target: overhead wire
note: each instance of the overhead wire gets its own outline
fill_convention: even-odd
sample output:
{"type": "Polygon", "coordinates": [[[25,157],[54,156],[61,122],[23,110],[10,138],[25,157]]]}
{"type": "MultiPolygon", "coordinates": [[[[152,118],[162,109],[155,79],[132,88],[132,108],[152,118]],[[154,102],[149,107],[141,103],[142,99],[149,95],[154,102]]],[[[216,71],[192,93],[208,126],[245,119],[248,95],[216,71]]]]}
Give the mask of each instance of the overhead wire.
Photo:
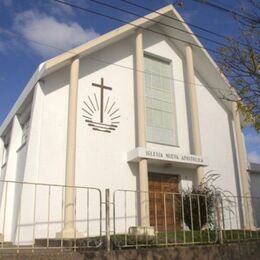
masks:
{"type": "MultiPolygon", "coordinates": [[[[204,87],[218,91],[219,91],[219,94],[224,95],[221,91],[227,92],[234,97],[234,93],[233,89],[226,89],[215,87],[210,86],[206,84],[191,83],[185,80],[179,79],[172,77],[164,76],[156,73],[152,73],[142,70],[138,70],[132,67],[110,62],[111,61],[106,61],[102,59],[98,59],[93,57],[87,56],[86,59],[93,60],[93,61],[108,65],[113,65],[113,66],[122,68],[137,72],[141,72],[141,73],[155,76],[159,76],[163,78],[171,80],[176,82],[180,82],[186,84],[190,84],[196,86],[204,87]]],[[[28,41],[38,45],[50,48],[66,53],[70,53],[74,55],[78,55],[78,53],[74,52],[71,50],[67,50],[45,43],[44,43],[26,38],[22,35],[18,33],[0,27],[0,33],[1,31],[4,33],[8,35],[13,37],[17,37],[25,41],[26,42],[28,41]]]]}
{"type": "Polygon", "coordinates": [[[165,33],[153,30],[154,29],[147,28],[143,26],[137,25],[136,24],[132,22],[128,22],[119,18],[114,17],[97,11],[92,10],[88,8],[73,4],[69,2],[61,0],[49,0],[68,6],[81,10],[85,12],[97,15],[108,18],[109,19],[121,22],[121,23],[130,25],[134,27],[157,34],[158,34],[167,38],[170,38],[175,40],[181,42],[191,45],[198,48],[203,49],[218,55],[219,54],[217,51],[210,48],[207,48],[201,45],[196,44],[167,34],[168,33],[165,33]]]}
{"type": "Polygon", "coordinates": [[[192,32],[188,32],[187,30],[179,28],[169,24],[164,23],[160,21],[156,21],[150,18],[140,15],[136,13],[119,7],[112,5],[106,3],[98,0],[88,0],[88,1],[96,3],[100,5],[108,7],[125,13],[133,15],[139,18],[143,18],[146,20],[154,22],[156,24],[157,24],[174,29],[178,31],[180,31],[184,33],[198,37],[205,40],[216,44],[225,47],[223,46],[227,46],[223,43],[204,36],[202,35],[196,34],[192,32]]]}
{"type": "Polygon", "coordinates": [[[259,23],[260,21],[259,19],[257,20],[254,19],[246,15],[245,15],[233,10],[231,10],[222,6],[216,4],[209,1],[193,0],[192,1],[202,4],[207,5],[211,7],[227,13],[230,13],[231,14],[242,18],[255,23],[259,23]]]}
{"type": "Polygon", "coordinates": [[[181,23],[186,24],[199,30],[203,31],[221,38],[226,39],[226,36],[219,33],[215,32],[212,31],[202,27],[186,21],[181,20],[177,18],[170,16],[166,14],[164,14],[158,11],[143,5],[135,3],[131,1],[127,0],[119,0],[133,6],[140,8],[147,11],[156,13],[162,15],[162,16],[181,23]]]}
{"type": "MultiPolygon", "coordinates": [[[[150,8],[143,5],[138,4],[128,0],[119,0],[126,3],[132,6],[134,6],[150,12],[153,12],[158,14],[169,19],[182,23],[194,28],[199,29],[197,30],[203,31],[209,34],[216,36],[225,40],[226,41],[227,41],[229,37],[225,35],[218,33],[202,27],[189,22],[185,21],[179,19],[160,12],[156,10],[150,8]]],[[[236,40],[236,42],[243,46],[247,46],[246,44],[240,41],[236,40]]]]}

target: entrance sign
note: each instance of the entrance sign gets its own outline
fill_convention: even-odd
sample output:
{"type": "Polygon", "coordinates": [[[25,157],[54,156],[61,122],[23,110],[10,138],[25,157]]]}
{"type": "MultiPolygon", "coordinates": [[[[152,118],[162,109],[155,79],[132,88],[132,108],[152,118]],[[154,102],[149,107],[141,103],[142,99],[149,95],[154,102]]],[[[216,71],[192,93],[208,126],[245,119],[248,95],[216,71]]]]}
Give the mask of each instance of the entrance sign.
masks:
{"type": "Polygon", "coordinates": [[[137,162],[142,158],[153,160],[154,160],[154,162],[158,161],[162,161],[170,163],[171,162],[181,163],[193,165],[198,166],[205,166],[208,164],[207,163],[204,158],[203,158],[199,156],[188,154],[182,154],[174,153],[170,151],[161,151],[153,149],[145,148],[141,147],[137,147],[137,148],[129,152],[128,151],[127,158],[128,162],[137,162]]]}
{"type": "Polygon", "coordinates": [[[112,90],[112,87],[104,85],[104,80],[105,79],[101,78],[101,84],[93,83],[91,85],[100,89],[100,96],[99,103],[95,92],[93,97],[88,96],[87,100],[83,102],[84,106],[82,109],[84,113],[83,116],[88,124],[93,130],[110,133],[112,131],[117,129],[120,122],[118,120],[120,117],[119,112],[119,108],[115,107],[116,102],[110,102],[110,96],[108,96],[104,104],[104,95],[105,90],[112,90]]]}

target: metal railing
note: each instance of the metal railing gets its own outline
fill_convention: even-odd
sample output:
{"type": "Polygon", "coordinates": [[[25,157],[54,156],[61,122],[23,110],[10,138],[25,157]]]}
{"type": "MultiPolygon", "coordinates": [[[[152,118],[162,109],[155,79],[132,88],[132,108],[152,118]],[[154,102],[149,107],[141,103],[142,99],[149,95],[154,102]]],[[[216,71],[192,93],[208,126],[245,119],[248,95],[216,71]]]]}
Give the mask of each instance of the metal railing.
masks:
{"type": "Polygon", "coordinates": [[[260,238],[260,230],[258,229],[260,222],[260,198],[230,196],[226,196],[218,194],[211,194],[207,195],[201,194],[195,194],[184,192],[180,193],[162,192],[146,192],[147,201],[143,202],[147,204],[145,216],[140,216],[139,213],[140,204],[139,199],[142,192],[130,190],[116,190],[113,195],[113,202],[114,206],[113,213],[113,240],[115,247],[134,247],[168,246],[181,245],[222,243],[234,241],[249,240],[254,240],[260,238]],[[147,218],[153,230],[142,228],[136,229],[132,232],[133,227],[139,226],[142,218],[147,218]],[[252,209],[248,210],[250,205],[252,205],[252,209]],[[154,231],[154,235],[150,234],[154,231]]]}
{"type": "Polygon", "coordinates": [[[260,237],[260,204],[260,198],[256,197],[234,196],[226,196],[221,198],[221,219],[219,224],[221,228],[224,240],[229,242],[234,241],[259,239],[260,237]]]}
{"type": "Polygon", "coordinates": [[[256,228],[260,226],[260,198],[228,196],[217,194],[194,194],[185,192],[179,193],[153,191],[145,192],[130,190],[115,190],[110,199],[110,189],[105,189],[103,202],[102,197],[102,190],[91,187],[78,186],[68,187],[74,189],[74,224],[76,232],[69,238],[63,237],[62,232],[65,222],[64,218],[65,194],[67,186],[38,183],[7,181],[0,181],[0,240],[0,252],[4,250],[28,250],[32,251],[46,249],[71,250],[84,250],[101,248],[109,250],[113,248],[166,246],[205,244],[221,243],[235,241],[260,239],[260,231],[256,228]],[[146,212],[140,213],[141,206],[146,212]],[[141,224],[146,222],[146,226],[141,224]]]}
{"type": "Polygon", "coordinates": [[[102,236],[102,197],[101,190],[91,187],[73,186],[75,196],[74,203],[74,224],[76,232],[72,238],[68,239],[63,236],[64,221],[65,193],[65,189],[69,186],[60,185],[37,183],[9,181],[0,181],[0,233],[3,241],[0,246],[0,249],[15,249],[20,250],[25,249],[33,251],[37,249],[71,249],[75,250],[89,248],[96,248],[101,247],[103,243],[102,236]]]}
{"type": "Polygon", "coordinates": [[[138,202],[141,192],[129,190],[118,190],[114,192],[113,199],[114,206],[113,217],[113,227],[114,241],[116,245],[121,247],[136,246],[168,246],[188,244],[216,243],[218,238],[216,226],[216,206],[207,207],[207,204],[212,203],[212,199],[206,195],[198,194],[173,193],[169,192],[147,192],[147,202],[142,202],[147,204],[145,216],[138,215],[140,205],[138,202]],[[139,225],[141,218],[148,218],[148,222],[150,222],[150,226],[155,229],[149,232],[154,232],[154,236],[145,231],[136,232],[135,234],[128,234],[132,227],[139,225]],[[211,212],[207,212],[210,208],[211,212]]]}

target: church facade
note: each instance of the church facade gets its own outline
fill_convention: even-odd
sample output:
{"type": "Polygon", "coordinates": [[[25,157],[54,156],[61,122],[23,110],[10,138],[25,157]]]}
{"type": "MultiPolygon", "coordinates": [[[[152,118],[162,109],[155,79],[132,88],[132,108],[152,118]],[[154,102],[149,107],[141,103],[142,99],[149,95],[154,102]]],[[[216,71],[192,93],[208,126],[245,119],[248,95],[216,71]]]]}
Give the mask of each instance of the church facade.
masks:
{"type": "MultiPolygon", "coordinates": [[[[9,181],[77,186],[96,187],[102,191],[108,188],[112,191],[120,189],[149,192],[149,190],[179,192],[199,183],[207,173],[212,172],[220,175],[215,184],[236,196],[249,195],[244,144],[241,129],[241,120],[236,108],[236,104],[222,99],[223,95],[236,95],[210,56],[173,7],[168,6],[158,11],[119,28],[45,62],[39,66],[16,103],[1,126],[0,153],[1,179],[9,181]],[[184,31],[172,29],[161,24],[173,25],[184,31]],[[171,18],[177,18],[183,22],[178,22],[171,18]]],[[[22,188],[18,185],[10,185],[8,190],[2,183],[0,188],[1,196],[1,209],[4,204],[4,193],[8,202],[5,211],[5,230],[1,232],[7,240],[14,240],[16,236],[16,225],[18,217],[25,226],[21,233],[25,241],[32,228],[29,224],[36,219],[39,224],[34,232],[39,237],[44,237],[47,199],[43,191],[37,191],[36,202],[32,198],[33,188],[22,188]],[[36,216],[29,213],[34,204],[37,208],[36,216]]],[[[60,200],[60,193],[54,189],[55,198],[51,202],[52,213],[50,217],[53,221],[51,235],[55,237],[61,231],[64,237],[69,237],[76,232],[72,221],[73,217],[75,193],[65,188],[65,213],[55,208],[55,200],[60,200]],[[54,222],[64,216],[65,228],[54,222]]],[[[141,217],[138,224],[133,221],[133,225],[147,226],[151,224],[149,218],[145,217],[147,194],[142,194],[140,198],[138,210],[141,217]]],[[[84,208],[84,202],[79,200],[77,211],[79,215],[84,208]]],[[[4,213],[1,211],[0,217],[2,221],[4,213]]]]}

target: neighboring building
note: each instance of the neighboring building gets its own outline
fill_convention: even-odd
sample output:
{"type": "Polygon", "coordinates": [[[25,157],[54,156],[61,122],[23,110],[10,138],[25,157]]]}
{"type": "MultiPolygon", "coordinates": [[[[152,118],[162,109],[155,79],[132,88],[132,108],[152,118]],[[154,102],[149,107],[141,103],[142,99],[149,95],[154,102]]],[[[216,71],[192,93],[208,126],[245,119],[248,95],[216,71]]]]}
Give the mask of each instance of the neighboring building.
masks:
{"type": "Polygon", "coordinates": [[[260,198],[260,163],[249,163],[248,172],[249,170],[250,182],[250,187],[252,199],[252,203],[254,210],[255,208],[254,212],[256,221],[256,225],[259,229],[260,225],[260,214],[259,210],[255,210],[259,208],[260,198]]]}
{"type": "MultiPolygon", "coordinates": [[[[40,65],[0,128],[0,151],[1,179],[23,182],[87,186],[99,188],[103,193],[106,187],[113,191],[118,189],[137,190],[157,190],[177,192],[197,184],[209,170],[222,176],[216,182],[222,189],[230,191],[234,196],[249,195],[244,149],[240,121],[235,104],[221,99],[223,93],[236,95],[225,78],[219,71],[218,67],[185,23],[176,21],[181,18],[174,8],[170,5],[135,21],[130,25],[125,25],[100,37],[51,59],[40,65]],[[162,23],[177,27],[185,32],[166,27],[162,23]]],[[[46,219],[51,220],[51,231],[49,235],[53,237],[62,229],[60,221],[63,217],[63,209],[57,208],[62,199],[62,192],[56,188],[51,189],[52,198],[49,206],[51,214],[47,217],[48,197],[48,188],[40,187],[35,196],[35,187],[10,184],[7,192],[3,184],[0,188],[1,196],[1,219],[5,202],[4,194],[8,194],[5,212],[5,229],[0,231],[7,240],[15,240],[17,236],[17,223],[23,227],[19,232],[24,243],[29,242],[29,234],[34,233],[36,237],[46,237],[46,219]],[[32,207],[36,207],[36,213],[31,215],[32,207]],[[31,223],[38,223],[35,228],[31,223]]],[[[66,193],[64,237],[70,237],[74,230],[69,218],[74,210],[74,194],[66,193]]],[[[147,195],[141,194],[138,209],[140,216],[139,221],[133,218],[132,225],[149,226],[150,219],[147,215],[147,195]]],[[[83,226],[86,203],[77,191],[77,231],[83,226]]],[[[128,198],[127,205],[135,204],[135,200],[128,198]]],[[[91,224],[95,227],[94,214],[91,224]]]]}

